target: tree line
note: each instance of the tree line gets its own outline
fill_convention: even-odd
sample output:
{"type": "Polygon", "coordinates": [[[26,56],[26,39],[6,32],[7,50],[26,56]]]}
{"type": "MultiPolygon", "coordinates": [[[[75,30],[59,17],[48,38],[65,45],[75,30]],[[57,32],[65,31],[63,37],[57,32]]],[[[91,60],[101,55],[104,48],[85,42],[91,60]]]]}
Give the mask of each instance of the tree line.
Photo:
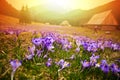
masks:
{"type": "Polygon", "coordinates": [[[22,6],[22,9],[20,10],[19,21],[20,24],[30,24],[31,22],[31,17],[30,12],[28,6],[22,6]]]}

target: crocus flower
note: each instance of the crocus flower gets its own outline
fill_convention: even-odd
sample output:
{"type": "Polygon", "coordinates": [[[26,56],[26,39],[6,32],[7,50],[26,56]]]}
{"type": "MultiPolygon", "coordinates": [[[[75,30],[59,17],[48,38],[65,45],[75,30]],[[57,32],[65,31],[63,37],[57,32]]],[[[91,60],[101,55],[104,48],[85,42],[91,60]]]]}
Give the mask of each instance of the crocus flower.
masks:
{"type": "Polygon", "coordinates": [[[64,44],[62,48],[63,50],[67,51],[71,48],[71,44],[67,43],[68,44],[64,44]]]}
{"type": "Polygon", "coordinates": [[[52,53],[54,48],[53,44],[55,40],[51,37],[45,37],[44,39],[44,43],[45,49],[46,47],[48,51],[52,51],[52,53]]]}
{"type": "Polygon", "coordinates": [[[49,67],[50,67],[52,63],[52,59],[50,57],[46,63],[46,66],[49,67]]]}
{"type": "Polygon", "coordinates": [[[104,64],[106,65],[102,65],[100,66],[102,71],[105,73],[108,73],[109,72],[109,68],[108,64],[104,64]]]}
{"type": "Polygon", "coordinates": [[[72,43],[70,42],[65,38],[63,38],[62,40],[61,38],[62,49],[66,51],[67,51],[72,48],[72,43]]]}
{"type": "Polygon", "coordinates": [[[65,61],[61,67],[58,71],[60,71],[65,68],[70,66],[70,63],[65,61]]]}
{"type": "Polygon", "coordinates": [[[36,55],[39,57],[40,57],[43,51],[37,49],[37,51],[36,55]]]}
{"type": "Polygon", "coordinates": [[[65,68],[70,66],[70,63],[65,61],[62,59],[56,64],[59,65],[61,68],[57,71],[60,71],[65,68]]]}
{"type": "Polygon", "coordinates": [[[34,44],[32,47],[28,47],[29,54],[35,55],[34,54],[35,48],[34,44]]]}
{"type": "Polygon", "coordinates": [[[107,41],[108,40],[104,41],[104,45],[103,43],[104,47],[111,47],[112,43],[113,42],[109,40],[107,41]]]}
{"type": "Polygon", "coordinates": [[[101,65],[107,64],[107,61],[106,60],[102,60],[101,63],[101,65]]]}
{"type": "Polygon", "coordinates": [[[35,56],[31,54],[27,54],[29,55],[25,55],[25,58],[29,60],[30,60],[35,56]]]}
{"type": "Polygon", "coordinates": [[[63,69],[70,66],[70,63],[65,61],[61,68],[62,69],[63,69]]]}
{"type": "Polygon", "coordinates": [[[17,68],[23,64],[18,60],[17,59],[15,60],[11,60],[10,63],[12,67],[13,71],[16,71],[17,68]]]}
{"type": "Polygon", "coordinates": [[[88,46],[88,44],[89,43],[85,42],[82,44],[85,50],[87,50],[88,46]]]}
{"type": "Polygon", "coordinates": [[[34,38],[36,39],[32,39],[32,43],[37,46],[40,46],[42,43],[43,39],[41,38],[34,38]]]}
{"type": "Polygon", "coordinates": [[[81,61],[81,63],[83,67],[83,68],[87,68],[90,67],[90,62],[89,62],[85,60],[83,61],[81,61]]]}
{"type": "Polygon", "coordinates": [[[108,65],[106,60],[102,60],[101,63],[100,67],[101,69],[104,73],[108,73],[109,71],[109,65],[108,65]]]}
{"type": "Polygon", "coordinates": [[[51,43],[52,44],[55,40],[51,37],[45,37],[45,43],[51,43]]]}
{"type": "Polygon", "coordinates": [[[91,58],[90,56],[90,64],[91,66],[95,66],[96,62],[97,64],[97,59],[99,59],[99,56],[95,56],[95,54],[92,54],[91,58]]]}
{"type": "Polygon", "coordinates": [[[14,74],[18,67],[22,65],[21,61],[20,61],[16,59],[17,60],[11,60],[10,63],[12,67],[11,80],[13,80],[14,74]]]}
{"type": "Polygon", "coordinates": [[[119,45],[118,45],[115,43],[110,46],[114,49],[112,50],[118,50],[119,49],[119,45]]]}
{"type": "Polygon", "coordinates": [[[62,66],[63,65],[65,61],[62,59],[56,64],[62,66]]]}
{"type": "Polygon", "coordinates": [[[48,52],[49,51],[50,51],[54,52],[53,48],[54,50],[54,46],[51,44],[49,45],[47,45],[48,52]]]}
{"type": "Polygon", "coordinates": [[[33,47],[28,47],[29,54],[26,54],[25,57],[26,59],[30,60],[34,57],[35,53],[34,55],[35,47],[35,46],[31,46],[33,47]]]}
{"type": "Polygon", "coordinates": [[[102,45],[101,44],[100,49],[104,50],[104,46],[102,45]]]}
{"type": "Polygon", "coordinates": [[[98,48],[96,43],[94,42],[90,42],[92,43],[88,43],[87,51],[88,49],[89,53],[91,51],[92,52],[96,52],[98,48]]]}
{"type": "Polygon", "coordinates": [[[88,46],[87,51],[89,51],[89,53],[92,49],[92,47],[90,46],[88,46]]]}
{"type": "Polygon", "coordinates": [[[117,65],[113,63],[114,64],[111,64],[110,68],[113,73],[117,73],[120,72],[120,68],[117,66],[119,65],[117,65]]]}

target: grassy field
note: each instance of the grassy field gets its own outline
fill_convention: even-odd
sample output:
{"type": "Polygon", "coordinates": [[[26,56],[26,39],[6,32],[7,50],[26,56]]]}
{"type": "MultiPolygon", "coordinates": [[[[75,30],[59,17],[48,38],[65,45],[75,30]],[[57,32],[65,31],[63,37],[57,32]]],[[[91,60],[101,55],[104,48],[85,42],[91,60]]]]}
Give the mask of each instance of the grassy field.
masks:
{"type": "Polygon", "coordinates": [[[91,38],[95,38],[93,39],[98,38],[104,37],[103,38],[118,40],[120,43],[120,30],[114,30],[108,31],[111,33],[107,33],[107,31],[99,30],[98,31],[97,36],[95,33],[93,27],[92,29],[87,27],[73,26],[69,27],[67,26],[53,25],[49,25],[38,23],[34,23],[31,25],[21,25],[17,24],[19,25],[15,24],[17,25],[10,24],[6,25],[2,25],[0,26],[0,30],[23,30],[29,32],[35,32],[33,31],[38,32],[45,31],[43,32],[47,31],[46,32],[48,31],[53,32],[57,32],[61,33],[65,34],[63,33],[67,34],[71,34],[74,35],[72,34],[87,36],[91,38]]]}
{"type": "MultiPolygon", "coordinates": [[[[96,60],[98,64],[101,64],[101,60],[106,60],[109,66],[113,63],[118,64],[116,65],[120,67],[120,62],[116,60],[120,59],[120,50],[114,50],[110,48],[105,48],[104,50],[98,49],[96,52],[88,51],[84,48],[84,45],[79,46],[80,50],[81,51],[76,52],[77,45],[78,44],[74,42],[77,40],[73,38],[76,36],[85,37],[85,36],[90,38],[90,42],[92,40],[96,40],[101,38],[103,41],[111,39],[113,40],[113,43],[119,44],[120,40],[120,30],[110,31],[110,33],[106,33],[106,31],[98,31],[98,33],[94,33],[94,30],[84,27],[69,27],[65,26],[47,25],[43,24],[39,25],[40,24],[36,24],[32,25],[1,25],[0,28],[1,32],[0,33],[0,80],[10,80],[13,69],[10,63],[13,60],[17,60],[15,59],[22,61],[22,65],[16,70],[15,71],[14,76],[14,80],[119,80],[120,78],[120,72],[114,73],[111,71],[107,72],[109,73],[103,73],[105,72],[101,70],[101,68],[94,66],[85,67],[82,63],[82,61],[86,60],[89,62],[92,55],[93,53],[97,56],[98,54],[100,58],[96,60]],[[32,39],[37,38],[47,38],[47,36],[45,35],[51,36],[51,34],[53,39],[55,40],[53,44],[54,46],[53,51],[50,51],[41,45],[37,46],[32,41],[32,39]],[[64,37],[66,39],[69,41],[64,46],[66,49],[63,48],[63,44],[59,42],[59,38],[61,41],[64,37]],[[30,56],[31,54],[31,50],[33,50],[34,49],[34,45],[36,46],[34,52],[34,57],[33,55],[32,59],[27,59],[29,58],[25,56],[30,56]],[[62,59],[66,62],[62,65],[63,69],[61,69],[61,66],[55,63],[60,61],[62,59]],[[40,58],[37,54],[37,50],[42,50],[40,58]],[[18,30],[22,31],[18,34],[17,34],[13,32],[18,30]],[[8,33],[7,34],[3,31],[8,31],[8,33]],[[73,47],[69,49],[69,45],[73,47]],[[47,65],[47,63],[50,63],[50,66],[47,65]],[[74,55],[74,56],[71,60],[72,55],[74,55]],[[41,32],[46,32],[45,34],[41,32]],[[49,59],[53,59],[51,60],[49,62],[49,59]],[[52,32],[52,34],[50,33],[48,32],[52,32]],[[68,47],[68,51],[66,50],[68,47]],[[70,64],[70,66],[67,65],[70,64]]],[[[16,64],[20,63],[18,61],[16,64]]]]}

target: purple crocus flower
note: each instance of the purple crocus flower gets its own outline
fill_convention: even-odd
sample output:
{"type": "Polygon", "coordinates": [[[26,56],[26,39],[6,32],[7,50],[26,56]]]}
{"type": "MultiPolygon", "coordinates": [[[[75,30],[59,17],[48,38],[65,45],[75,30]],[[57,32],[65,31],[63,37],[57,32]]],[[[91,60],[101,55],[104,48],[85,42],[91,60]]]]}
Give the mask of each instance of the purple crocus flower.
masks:
{"type": "Polygon", "coordinates": [[[92,52],[96,52],[97,50],[97,44],[94,42],[90,42],[92,43],[88,43],[87,51],[88,49],[89,53],[91,51],[92,52]]]}
{"type": "Polygon", "coordinates": [[[34,44],[32,47],[28,47],[28,50],[30,54],[34,55],[35,48],[34,44]]]}
{"type": "Polygon", "coordinates": [[[103,41],[102,40],[98,40],[98,44],[97,42],[98,48],[99,48],[103,50],[104,50],[105,46],[104,48],[103,41]]]}
{"type": "Polygon", "coordinates": [[[65,61],[62,59],[56,64],[59,65],[61,68],[57,71],[60,71],[65,68],[70,66],[70,63],[65,61]]]}
{"type": "Polygon", "coordinates": [[[62,40],[61,38],[62,49],[66,51],[67,51],[72,48],[72,43],[70,42],[65,38],[63,38],[62,40]]]}
{"type": "Polygon", "coordinates": [[[115,43],[110,46],[114,49],[112,50],[118,50],[119,49],[119,45],[116,44],[118,43],[115,43]]]}
{"type": "Polygon", "coordinates": [[[68,44],[64,44],[62,48],[63,50],[67,51],[72,47],[71,44],[72,43],[66,43],[68,44]]]}
{"type": "Polygon", "coordinates": [[[18,67],[22,65],[22,64],[19,60],[15,59],[17,60],[11,60],[10,63],[12,67],[12,70],[15,72],[18,67]]]}
{"type": "Polygon", "coordinates": [[[34,38],[36,39],[32,39],[32,43],[37,46],[40,46],[42,44],[43,40],[42,38],[34,38]]]}
{"type": "Polygon", "coordinates": [[[51,37],[46,37],[45,39],[45,43],[51,43],[52,44],[55,40],[51,37]]]}
{"type": "Polygon", "coordinates": [[[54,48],[53,44],[55,40],[51,37],[45,37],[44,39],[44,43],[45,49],[46,47],[48,51],[52,51],[52,53],[54,48]]]}
{"type": "Polygon", "coordinates": [[[70,66],[70,63],[65,61],[64,64],[63,64],[61,69],[63,69],[70,66]]]}
{"type": "Polygon", "coordinates": [[[62,66],[63,65],[65,61],[62,59],[57,63],[57,65],[62,66]]]}
{"type": "Polygon", "coordinates": [[[30,60],[35,56],[31,54],[27,54],[29,55],[25,55],[25,58],[29,60],[30,60]]]}
{"type": "Polygon", "coordinates": [[[54,52],[53,48],[54,50],[54,46],[51,44],[50,44],[48,45],[47,46],[48,51],[50,51],[54,52]]]}
{"type": "Polygon", "coordinates": [[[65,68],[70,66],[70,63],[65,61],[64,63],[58,71],[60,71],[64,69],[65,68]]]}
{"type": "Polygon", "coordinates": [[[36,46],[31,46],[33,47],[28,47],[29,54],[25,55],[26,59],[30,60],[34,57],[35,53],[34,55],[35,47],[36,46]]]}
{"type": "Polygon", "coordinates": [[[120,68],[117,66],[119,65],[117,65],[113,63],[114,64],[111,64],[110,68],[113,73],[117,73],[120,72],[120,68]]]}
{"type": "Polygon", "coordinates": [[[49,67],[50,67],[52,63],[52,59],[50,57],[46,63],[46,66],[49,67]]]}
{"type": "Polygon", "coordinates": [[[91,66],[95,66],[96,62],[97,64],[97,59],[99,59],[99,56],[95,56],[95,54],[92,54],[91,58],[90,56],[90,64],[91,66]]]}
{"type": "Polygon", "coordinates": [[[35,54],[39,57],[40,57],[43,51],[37,49],[37,54],[35,54]]]}
{"type": "Polygon", "coordinates": [[[103,45],[102,46],[101,44],[100,49],[104,50],[105,49],[103,45]]]}
{"type": "Polygon", "coordinates": [[[104,73],[108,73],[109,72],[109,68],[108,64],[104,64],[106,65],[101,65],[101,69],[104,73]]]}
{"type": "Polygon", "coordinates": [[[91,45],[90,47],[89,45],[87,48],[87,52],[88,50],[90,52],[92,49],[91,45]]]}
{"type": "Polygon", "coordinates": [[[101,65],[107,64],[107,61],[106,60],[102,60],[101,63],[101,65]]]}
{"type": "Polygon", "coordinates": [[[112,41],[108,40],[110,41],[105,40],[107,41],[104,41],[104,47],[111,47],[112,43],[112,41]]]}
{"type": "Polygon", "coordinates": [[[85,50],[87,50],[88,47],[88,43],[87,42],[83,42],[83,44],[82,44],[85,50]]]}
{"type": "Polygon", "coordinates": [[[22,65],[21,61],[20,61],[16,59],[17,60],[11,60],[10,63],[12,67],[12,71],[13,70],[11,74],[11,80],[13,80],[14,75],[16,70],[17,70],[18,67],[22,65]]]}
{"type": "Polygon", "coordinates": [[[100,67],[103,72],[108,73],[109,71],[109,65],[108,65],[106,60],[102,60],[101,63],[100,67]]]}
{"type": "Polygon", "coordinates": [[[81,63],[83,67],[83,68],[87,68],[90,67],[90,62],[89,62],[85,60],[83,61],[81,61],[81,63]]]}

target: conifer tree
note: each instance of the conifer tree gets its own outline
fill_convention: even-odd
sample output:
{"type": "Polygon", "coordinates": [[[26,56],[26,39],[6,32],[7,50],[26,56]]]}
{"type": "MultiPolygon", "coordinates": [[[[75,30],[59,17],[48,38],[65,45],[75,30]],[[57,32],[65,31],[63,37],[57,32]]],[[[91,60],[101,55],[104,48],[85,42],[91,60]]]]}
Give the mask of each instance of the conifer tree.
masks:
{"type": "Polygon", "coordinates": [[[23,5],[22,8],[20,12],[19,21],[20,24],[30,24],[31,22],[31,18],[28,6],[24,7],[23,5]]]}

